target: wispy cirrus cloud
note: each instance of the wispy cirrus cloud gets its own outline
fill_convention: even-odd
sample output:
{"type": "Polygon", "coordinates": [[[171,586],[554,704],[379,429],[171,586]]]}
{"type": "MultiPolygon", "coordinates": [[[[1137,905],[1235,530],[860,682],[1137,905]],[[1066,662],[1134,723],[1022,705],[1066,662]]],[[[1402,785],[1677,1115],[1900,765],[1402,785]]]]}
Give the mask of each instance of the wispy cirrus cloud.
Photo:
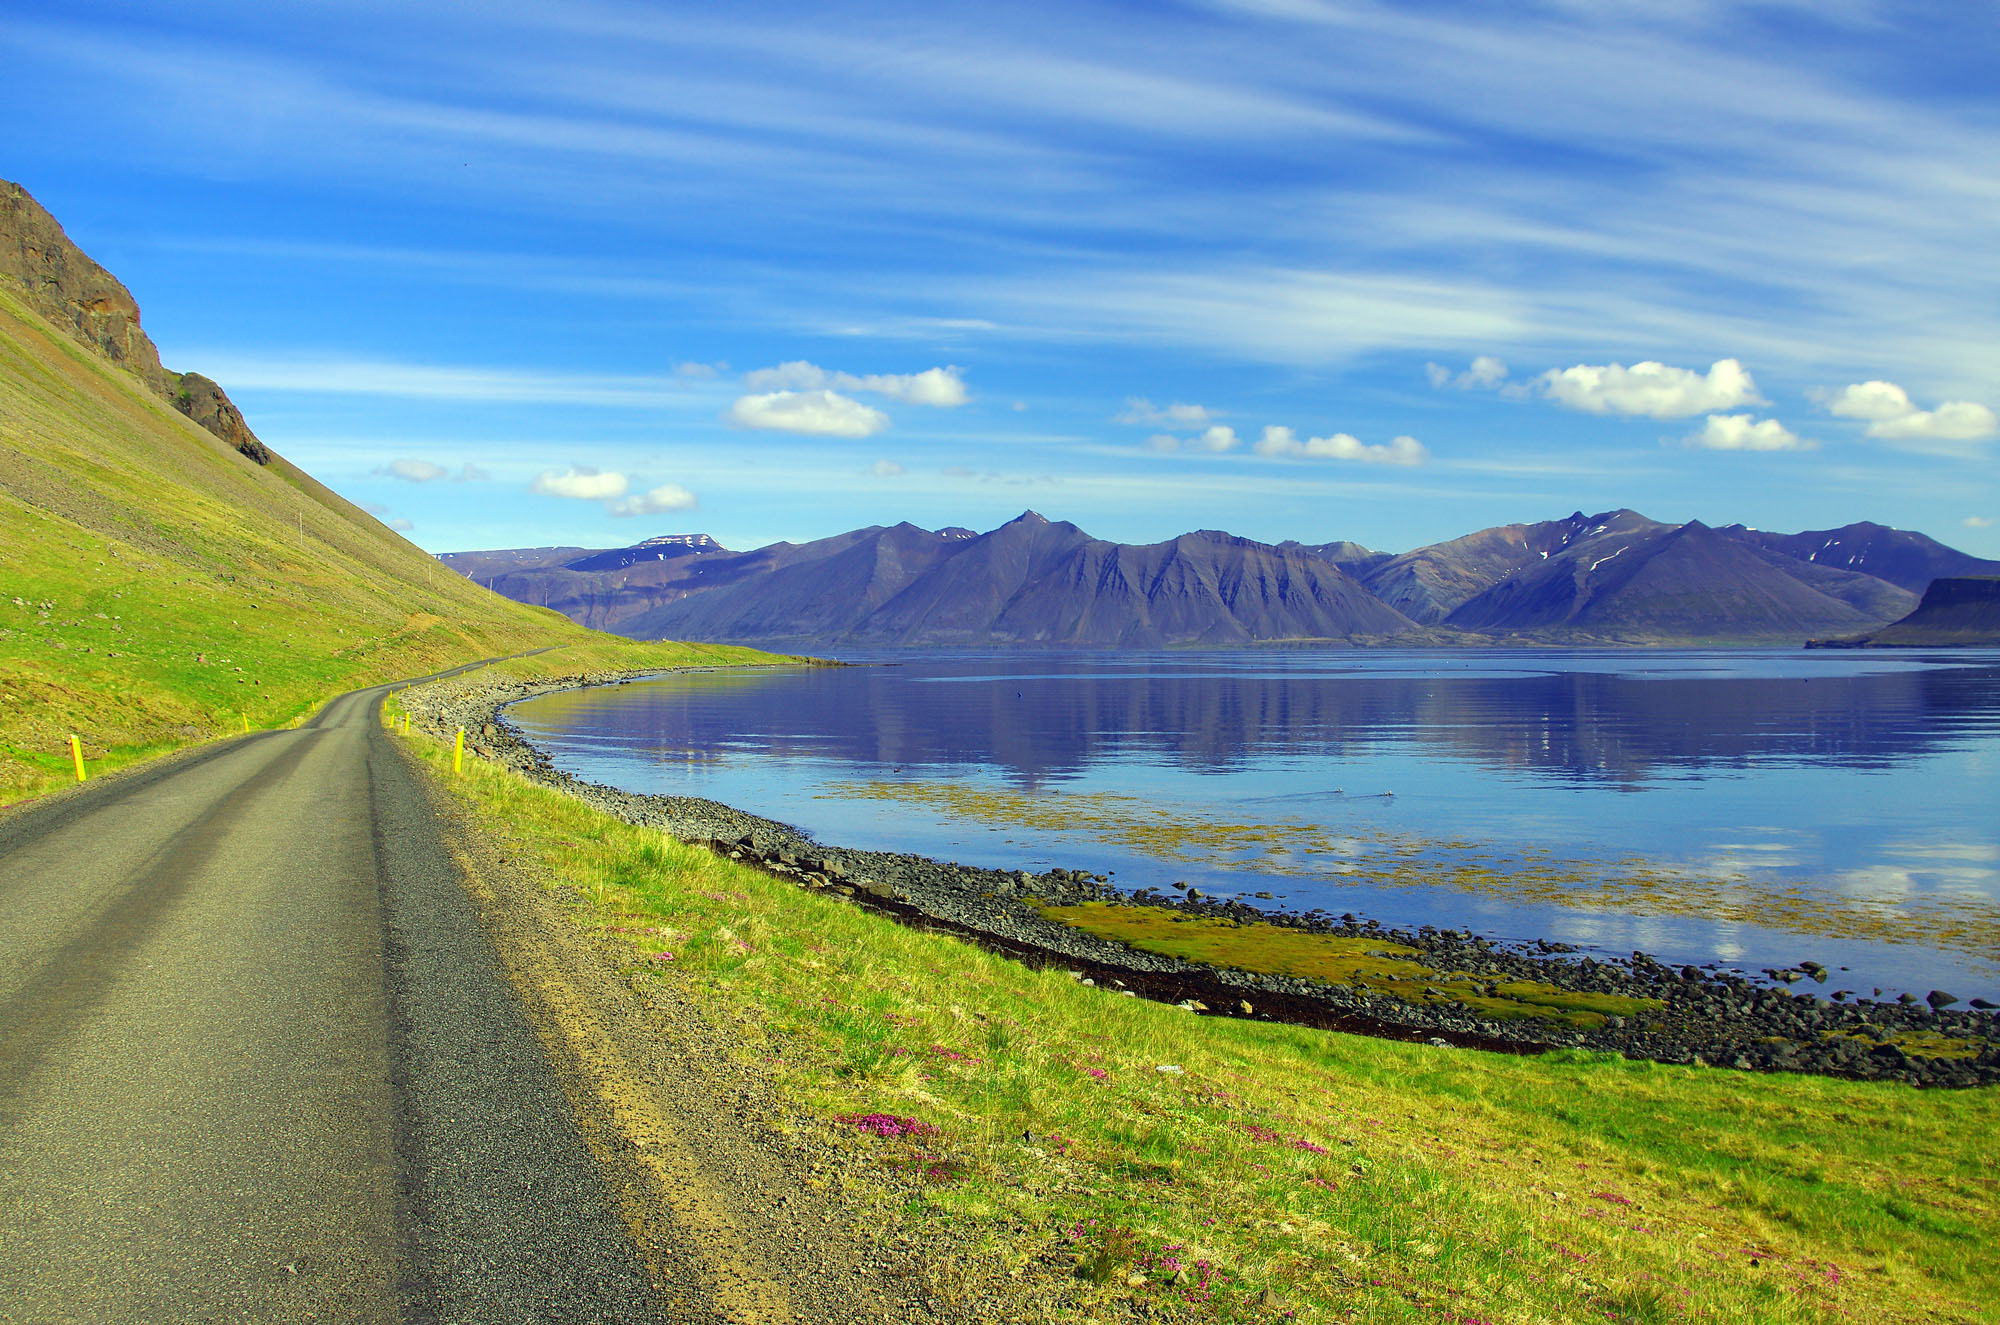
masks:
{"type": "Polygon", "coordinates": [[[560,404],[627,408],[650,408],[685,403],[692,398],[688,385],[673,378],[638,375],[568,374],[490,367],[466,367],[355,359],[263,358],[217,352],[200,357],[206,372],[231,391],[262,391],[305,394],[376,396],[475,402],[560,404]]]}

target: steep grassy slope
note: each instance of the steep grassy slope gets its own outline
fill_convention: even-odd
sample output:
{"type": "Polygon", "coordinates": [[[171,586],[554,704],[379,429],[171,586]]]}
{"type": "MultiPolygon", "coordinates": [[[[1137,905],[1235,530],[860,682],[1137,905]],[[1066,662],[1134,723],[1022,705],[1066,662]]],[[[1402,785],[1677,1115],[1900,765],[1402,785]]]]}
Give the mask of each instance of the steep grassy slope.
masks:
{"type": "MultiPolygon", "coordinates": [[[[52,325],[12,293],[0,288],[0,799],[10,799],[70,777],[66,738],[77,733],[94,768],[238,730],[288,721],[339,690],[502,653],[566,644],[582,666],[645,666],[684,660],[678,645],[642,650],[587,632],[558,614],[510,602],[468,582],[277,456],[263,466],[177,412],[136,377],[52,325]]],[[[748,656],[744,651],[708,650],[701,657],[748,656]]]]}

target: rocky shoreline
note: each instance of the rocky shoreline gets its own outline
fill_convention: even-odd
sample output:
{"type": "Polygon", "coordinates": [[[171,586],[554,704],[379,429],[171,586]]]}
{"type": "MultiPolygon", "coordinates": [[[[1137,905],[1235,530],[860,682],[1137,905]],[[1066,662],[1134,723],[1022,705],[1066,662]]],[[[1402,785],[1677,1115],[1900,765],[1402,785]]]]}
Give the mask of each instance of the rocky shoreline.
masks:
{"type": "Polygon", "coordinates": [[[700,798],[636,794],[583,781],[557,769],[507,722],[504,709],[519,700],[560,690],[629,683],[642,673],[583,674],[506,683],[472,673],[405,690],[400,699],[416,725],[444,740],[465,728],[469,749],[629,823],[659,829],[806,887],[842,896],[921,927],[942,930],[1039,965],[1055,965],[1114,991],[1176,1003],[1202,1015],[1248,1016],[1411,1040],[1531,1053],[1560,1049],[1611,1052],[1637,1059],[1903,1082],[1927,1087],[1965,1087],[2000,1083],[2000,1022],[1993,1009],[1961,1009],[1946,993],[1894,1002],[1824,1000],[1777,982],[1824,981],[1827,972],[1811,963],[1772,973],[1774,985],[1658,962],[1641,953],[1614,963],[1557,944],[1501,945],[1460,929],[1393,930],[1356,916],[1264,911],[1233,900],[1110,887],[1102,876],[1061,869],[1032,874],[963,866],[916,855],[824,846],[787,825],[700,798]],[[1159,906],[1210,917],[1269,922],[1318,933],[1364,937],[1417,949],[1426,964],[1495,980],[1530,979],[1571,991],[1658,999],[1664,1009],[1642,1020],[1613,1017],[1592,1030],[1541,1020],[1492,1021],[1450,1001],[1417,1003],[1300,978],[1257,974],[1146,953],[1049,920],[1028,904],[1031,897],[1053,906],[1100,900],[1159,906]],[[1942,1057],[1911,1051],[1942,1038],[1970,1056],[1942,1057]]]}

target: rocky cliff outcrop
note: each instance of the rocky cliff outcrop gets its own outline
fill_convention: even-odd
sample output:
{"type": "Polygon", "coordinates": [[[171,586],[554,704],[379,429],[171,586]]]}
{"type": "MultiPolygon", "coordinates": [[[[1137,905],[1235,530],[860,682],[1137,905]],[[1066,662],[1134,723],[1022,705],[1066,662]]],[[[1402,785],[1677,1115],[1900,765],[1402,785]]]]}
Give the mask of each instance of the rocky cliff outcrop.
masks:
{"type": "Polygon", "coordinates": [[[21,295],[31,308],[82,343],[132,373],[189,418],[258,464],[269,464],[274,454],[250,431],[241,414],[218,385],[200,374],[177,374],[162,366],[157,349],[142,329],[138,304],[125,286],[69,240],[59,223],[18,184],[0,180],[0,287],[21,295]]]}

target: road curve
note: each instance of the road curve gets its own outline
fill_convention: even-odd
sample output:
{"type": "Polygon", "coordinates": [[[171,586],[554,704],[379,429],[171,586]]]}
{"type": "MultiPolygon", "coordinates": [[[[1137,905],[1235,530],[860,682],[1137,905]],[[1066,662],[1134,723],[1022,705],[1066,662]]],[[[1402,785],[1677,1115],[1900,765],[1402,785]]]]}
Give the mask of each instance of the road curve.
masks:
{"type": "Polygon", "coordinates": [[[302,728],[253,734],[32,807],[0,821],[0,1322],[344,1321],[613,1322],[663,1320],[649,1277],[581,1140],[562,1089],[491,952],[478,915],[460,883],[414,770],[379,726],[380,688],[340,697],[302,728]]]}

